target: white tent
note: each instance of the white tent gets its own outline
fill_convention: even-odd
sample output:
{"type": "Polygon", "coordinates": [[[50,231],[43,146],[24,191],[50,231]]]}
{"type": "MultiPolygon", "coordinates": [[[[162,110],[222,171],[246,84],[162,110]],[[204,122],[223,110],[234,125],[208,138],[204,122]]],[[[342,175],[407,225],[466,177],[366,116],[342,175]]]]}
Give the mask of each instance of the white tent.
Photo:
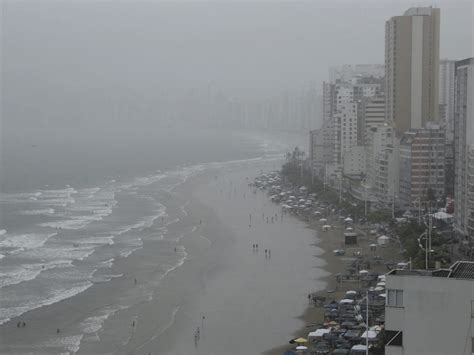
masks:
{"type": "Polygon", "coordinates": [[[320,328],[315,331],[311,332],[308,334],[308,338],[316,337],[320,338],[321,337],[325,334],[330,333],[331,329],[321,328],[320,328]]]}
{"type": "MultiPolygon", "coordinates": [[[[376,339],[378,334],[379,333],[374,330],[369,330],[368,333],[368,337],[369,341],[372,341],[376,339]]],[[[366,339],[367,337],[367,331],[365,331],[361,336],[362,339],[366,339]]]]}
{"type": "Polygon", "coordinates": [[[380,246],[385,245],[389,243],[390,238],[384,235],[380,236],[377,240],[377,241],[380,246]]]}
{"type": "Polygon", "coordinates": [[[354,302],[354,300],[350,299],[343,299],[338,302],[341,304],[353,304],[354,302]]]}
{"type": "Polygon", "coordinates": [[[433,216],[435,219],[444,220],[446,220],[445,221],[453,218],[453,215],[449,214],[445,212],[440,211],[433,214],[433,216]]]}
{"type": "Polygon", "coordinates": [[[366,345],[360,344],[356,344],[358,345],[354,345],[351,349],[351,351],[366,351],[367,349],[366,345]]]}

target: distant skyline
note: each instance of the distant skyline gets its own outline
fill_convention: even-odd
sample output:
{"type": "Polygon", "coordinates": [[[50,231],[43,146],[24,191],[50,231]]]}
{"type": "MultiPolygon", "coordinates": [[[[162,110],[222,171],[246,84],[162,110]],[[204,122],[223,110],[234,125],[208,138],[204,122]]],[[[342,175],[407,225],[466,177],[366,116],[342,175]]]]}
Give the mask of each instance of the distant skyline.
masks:
{"type": "Polygon", "coordinates": [[[402,14],[408,7],[432,4],[441,7],[441,58],[460,59],[473,55],[473,4],[469,1],[308,1],[302,2],[240,1],[133,2],[77,1],[29,1],[2,1],[3,15],[2,19],[4,68],[21,75],[25,68],[34,72],[34,78],[43,81],[45,73],[50,84],[92,79],[110,83],[142,86],[201,87],[210,83],[225,90],[267,90],[295,88],[309,81],[320,82],[327,79],[328,66],[340,64],[384,63],[385,21],[391,17],[402,14]]]}

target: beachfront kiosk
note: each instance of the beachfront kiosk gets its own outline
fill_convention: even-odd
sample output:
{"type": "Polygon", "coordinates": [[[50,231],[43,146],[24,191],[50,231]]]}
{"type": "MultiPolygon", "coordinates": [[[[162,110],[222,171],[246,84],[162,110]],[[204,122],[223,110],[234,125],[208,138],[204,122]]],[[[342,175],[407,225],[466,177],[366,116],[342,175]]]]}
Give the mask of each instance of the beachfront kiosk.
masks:
{"type": "Polygon", "coordinates": [[[357,234],[355,231],[351,230],[349,231],[345,231],[344,234],[344,239],[345,245],[356,245],[357,243],[357,234]]]}

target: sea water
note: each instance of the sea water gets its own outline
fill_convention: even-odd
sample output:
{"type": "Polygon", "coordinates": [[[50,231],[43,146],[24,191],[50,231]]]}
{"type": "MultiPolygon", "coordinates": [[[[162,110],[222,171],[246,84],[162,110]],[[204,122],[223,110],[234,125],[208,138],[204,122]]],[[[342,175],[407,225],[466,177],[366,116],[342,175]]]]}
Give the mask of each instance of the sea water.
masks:
{"type": "MultiPolygon", "coordinates": [[[[280,157],[299,139],[288,141],[281,136],[260,133],[195,130],[191,133],[172,130],[145,134],[141,143],[114,142],[113,149],[97,139],[90,144],[82,144],[80,139],[72,139],[65,148],[62,140],[36,138],[33,145],[27,144],[22,140],[8,139],[3,145],[0,204],[0,325],[29,311],[73,297],[98,284],[102,284],[123,275],[110,272],[117,258],[127,258],[142,247],[145,238],[164,240],[172,238],[178,244],[183,235],[167,235],[168,226],[179,221],[179,216],[171,214],[166,204],[172,202],[170,195],[173,189],[200,172],[227,164],[236,164],[280,157]]],[[[84,336],[96,336],[102,325],[111,315],[139,301],[134,295],[123,297],[121,304],[100,309],[92,316],[79,320],[81,334],[55,336],[36,346],[63,351],[77,351],[84,336]]],[[[155,261],[162,262],[161,272],[163,277],[182,265],[187,256],[186,250],[180,245],[174,256],[155,261]]],[[[151,298],[154,290],[141,291],[140,300],[146,300],[151,298]]],[[[186,203],[178,209],[186,215],[186,203]]]]}

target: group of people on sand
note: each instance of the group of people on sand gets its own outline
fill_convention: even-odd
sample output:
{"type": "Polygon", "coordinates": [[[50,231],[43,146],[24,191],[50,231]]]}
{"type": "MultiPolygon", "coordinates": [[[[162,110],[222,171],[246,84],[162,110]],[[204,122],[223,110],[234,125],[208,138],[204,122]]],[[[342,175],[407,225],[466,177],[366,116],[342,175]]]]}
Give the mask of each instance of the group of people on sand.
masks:
{"type": "Polygon", "coordinates": [[[198,326],[195,332],[194,337],[196,344],[200,339],[200,329],[198,326]]]}
{"type": "MultiPolygon", "coordinates": [[[[271,249],[265,249],[265,257],[271,258],[271,249]]],[[[259,248],[259,244],[253,244],[253,250],[254,252],[258,252],[259,248]]]]}
{"type": "Polygon", "coordinates": [[[26,327],[26,323],[23,321],[19,321],[17,324],[18,329],[19,328],[23,328],[26,327]]]}

